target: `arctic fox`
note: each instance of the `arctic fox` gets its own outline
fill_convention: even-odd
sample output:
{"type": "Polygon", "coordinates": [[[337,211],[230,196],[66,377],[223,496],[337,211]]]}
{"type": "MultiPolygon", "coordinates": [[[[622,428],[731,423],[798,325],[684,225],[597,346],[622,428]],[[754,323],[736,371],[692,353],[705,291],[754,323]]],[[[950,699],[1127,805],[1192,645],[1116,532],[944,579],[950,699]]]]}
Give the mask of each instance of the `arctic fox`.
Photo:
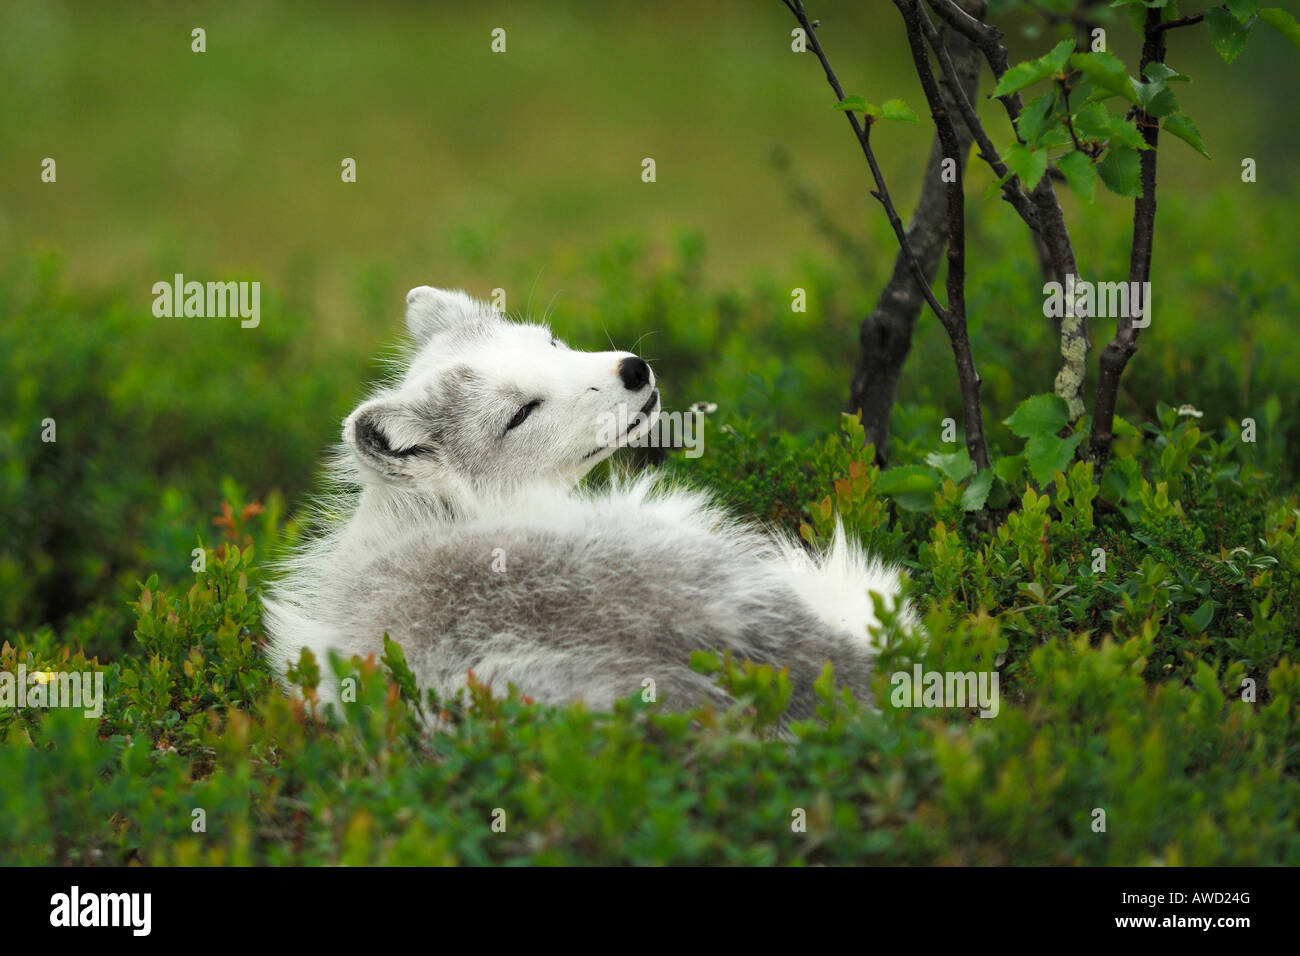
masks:
{"type": "MultiPolygon", "coordinates": [[[[460,292],[418,287],[407,295],[406,322],[415,347],[402,375],[347,416],[335,476],[352,491],[326,504],[326,532],[291,558],[265,606],[270,656],[281,675],[309,648],[328,674],[328,653],[380,656],[384,634],[401,644],[419,685],[449,699],[474,676],[500,693],[510,682],[535,702],[579,702],[606,711],[619,699],[652,690],[659,705],[678,710],[727,695],[688,664],[691,650],[708,650],[789,668],[793,689],[788,719],[809,716],[816,707],[812,684],[830,659],[839,680],[865,699],[875,653],[873,591],[896,609],[901,573],[865,556],[838,528],[830,551],[811,558],[797,542],[736,521],[700,493],[667,487],[650,475],[601,491],[574,490],[581,477],[620,446],[653,426],[661,404],[654,372],[633,353],[573,351],[542,325],[512,322],[460,292]],[[632,422],[623,437],[609,441],[609,416],[632,422]]],[[[318,689],[322,702],[339,700],[329,680],[318,689]]],[[[899,613],[913,627],[907,606],[899,613]]]]}

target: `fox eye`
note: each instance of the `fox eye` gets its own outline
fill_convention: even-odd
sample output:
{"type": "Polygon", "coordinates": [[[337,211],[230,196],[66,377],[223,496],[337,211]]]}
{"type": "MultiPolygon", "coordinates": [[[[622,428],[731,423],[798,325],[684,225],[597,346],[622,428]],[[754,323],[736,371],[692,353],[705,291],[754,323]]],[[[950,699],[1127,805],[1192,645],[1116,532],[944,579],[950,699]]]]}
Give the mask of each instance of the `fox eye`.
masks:
{"type": "Polygon", "coordinates": [[[540,400],[534,400],[521,407],[515,414],[509,422],[506,427],[507,432],[521,425],[537,407],[541,404],[540,400]]]}
{"type": "Polygon", "coordinates": [[[560,346],[558,340],[551,338],[550,345],[554,348],[559,348],[560,346]]]}

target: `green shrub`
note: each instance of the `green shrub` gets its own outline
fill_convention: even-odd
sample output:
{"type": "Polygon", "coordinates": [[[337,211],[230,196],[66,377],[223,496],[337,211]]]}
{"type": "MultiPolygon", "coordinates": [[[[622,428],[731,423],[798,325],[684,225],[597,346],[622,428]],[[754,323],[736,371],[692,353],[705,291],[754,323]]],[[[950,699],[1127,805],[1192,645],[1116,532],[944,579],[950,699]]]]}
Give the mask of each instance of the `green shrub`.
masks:
{"type": "Polygon", "coordinates": [[[46,255],[0,280],[0,404],[4,409],[0,443],[0,630],[56,622],[97,602],[104,614],[96,647],[110,653],[124,648],[130,621],[119,612],[142,568],[181,574],[192,561],[191,553],[223,495],[222,476],[233,475],[267,493],[276,488],[294,497],[305,491],[325,445],[336,436],[335,425],[362,392],[362,363],[317,347],[296,321],[269,318],[278,306],[266,303],[267,318],[254,333],[222,320],[156,319],[149,312],[150,299],[82,301],[60,288],[58,259],[46,255]],[[45,420],[53,419],[55,442],[42,441],[45,420]],[[280,367],[273,382],[260,369],[267,364],[280,367]]]}
{"type": "MultiPolygon", "coordinates": [[[[383,661],[302,661],[295,673],[305,699],[282,696],[258,653],[260,571],[252,545],[280,548],[280,515],[235,501],[225,512],[222,544],[207,554],[207,571],[169,583],[146,580],[134,605],[136,650],[105,664],[87,660],[47,627],[4,647],[4,668],[105,670],[109,704],[98,722],[68,711],[0,710],[0,769],[7,783],[0,814],[0,858],[13,863],[286,864],[829,863],[1300,864],[1300,671],[1296,659],[1297,506],[1243,466],[1223,482],[1227,508],[1261,515],[1247,523],[1167,492],[1204,488],[1224,466],[1223,444],[1184,422],[1163,426],[1139,449],[1135,519],[1107,501],[1085,465],[1075,465],[1039,491],[1015,478],[1015,503],[996,524],[964,508],[950,478],[927,513],[897,506],[851,419],[844,431],[807,451],[814,485],[833,492],[807,504],[805,533],[817,540],[838,512],[856,533],[884,542],[929,525],[915,552],[915,601],[924,609],[927,641],[901,633],[890,616],[874,692],[880,711],[864,707],[822,675],[818,717],[791,725],[792,743],[775,732],[790,693],[788,676],[771,668],[699,653],[692,663],[733,692],[736,705],[673,715],[632,697],[607,715],[493,697],[479,684],[455,701],[421,700],[399,648],[390,644],[383,661]],[[1003,679],[998,716],[982,719],[970,709],[893,707],[890,676],[919,664],[926,669],[999,671],[1003,679]],[[326,666],[357,679],[356,702],[320,713],[311,689],[326,666]],[[1091,574],[1091,547],[1099,541],[1109,554],[1105,574],[1091,574]],[[421,720],[435,714],[447,729],[428,736],[421,720]]],[[[725,496],[740,491],[756,453],[737,428],[735,444],[716,443],[704,475],[725,496]]],[[[772,518],[782,494],[742,496],[772,518]]],[[[787,437],[769,461],[799,453],[787,437]]]]}

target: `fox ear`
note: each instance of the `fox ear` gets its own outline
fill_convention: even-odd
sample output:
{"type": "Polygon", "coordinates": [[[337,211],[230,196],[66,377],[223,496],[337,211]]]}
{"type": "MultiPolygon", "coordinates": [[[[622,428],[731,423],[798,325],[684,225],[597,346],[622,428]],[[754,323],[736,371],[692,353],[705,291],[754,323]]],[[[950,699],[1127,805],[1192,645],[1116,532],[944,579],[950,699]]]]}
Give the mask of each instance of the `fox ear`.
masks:
{"type": "Polygon", "coordinates": [[[388,477],[396,479],[410,476],[410,466],[416,461],[429,461],[437,456],[437,440],[430,426],[399,400],[385,397],[370,400],[358,407],[344,422],[343,438],[363,464],[388,477]]]}
{"type": "Polygon", "coordinates": [[[412,288],[407,294],[406,323],[409,331],[419,345],[423,345],[437,333],[447,331],[481,318],[485,307],[460,290],[441,290],[426,285],[412,288]]]}

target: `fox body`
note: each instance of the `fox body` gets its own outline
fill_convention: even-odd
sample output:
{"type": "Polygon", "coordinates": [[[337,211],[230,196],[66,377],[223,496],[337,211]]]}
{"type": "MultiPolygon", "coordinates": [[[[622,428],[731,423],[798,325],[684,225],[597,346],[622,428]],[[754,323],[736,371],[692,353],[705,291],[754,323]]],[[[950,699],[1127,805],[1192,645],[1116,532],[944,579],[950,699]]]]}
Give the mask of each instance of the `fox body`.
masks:
{"type": "MultiPolygon", "coordinates": [[[[734,519],[702,493],[672,488],[647,475],[597,491],[575,488],[586,471],[653,425],[661,403],[653,371],[638,356],[622,352],[587,353],[570,349],[543,326],[511,322],[461,293],[419,287],[407,295],[407,325],[416,345],[400,376],[347,416],[335,471],[345,492],[325,503],[326,531],[291,558],[265,606],[271,656],[281,674],[308,648],[323,663],[331,650],[346,657],[381,653],[385,633],[400,644],[420,686],[448,698],[466,685],[470,675],[503,691],[508,682],[539,703],[583,701],[596,710],[650,688],[661,705],[680,710],[726,694],[688,664],[691,650],[708,650],[789,668],[794,691],[788,717],[806,716],[814,707],[812,683],[830,659],[840,680],[865,697],[876,649],[873,591],[894,608],[900,599],[900,572],[869,558],[838,530],[827,553],[811,556],[796,542],[734,519]],[[609,420],[631,423],[611,438],[609,420]]],[[[323,701],[338,699],[329,680],[319,689],[323,701]]]]}

